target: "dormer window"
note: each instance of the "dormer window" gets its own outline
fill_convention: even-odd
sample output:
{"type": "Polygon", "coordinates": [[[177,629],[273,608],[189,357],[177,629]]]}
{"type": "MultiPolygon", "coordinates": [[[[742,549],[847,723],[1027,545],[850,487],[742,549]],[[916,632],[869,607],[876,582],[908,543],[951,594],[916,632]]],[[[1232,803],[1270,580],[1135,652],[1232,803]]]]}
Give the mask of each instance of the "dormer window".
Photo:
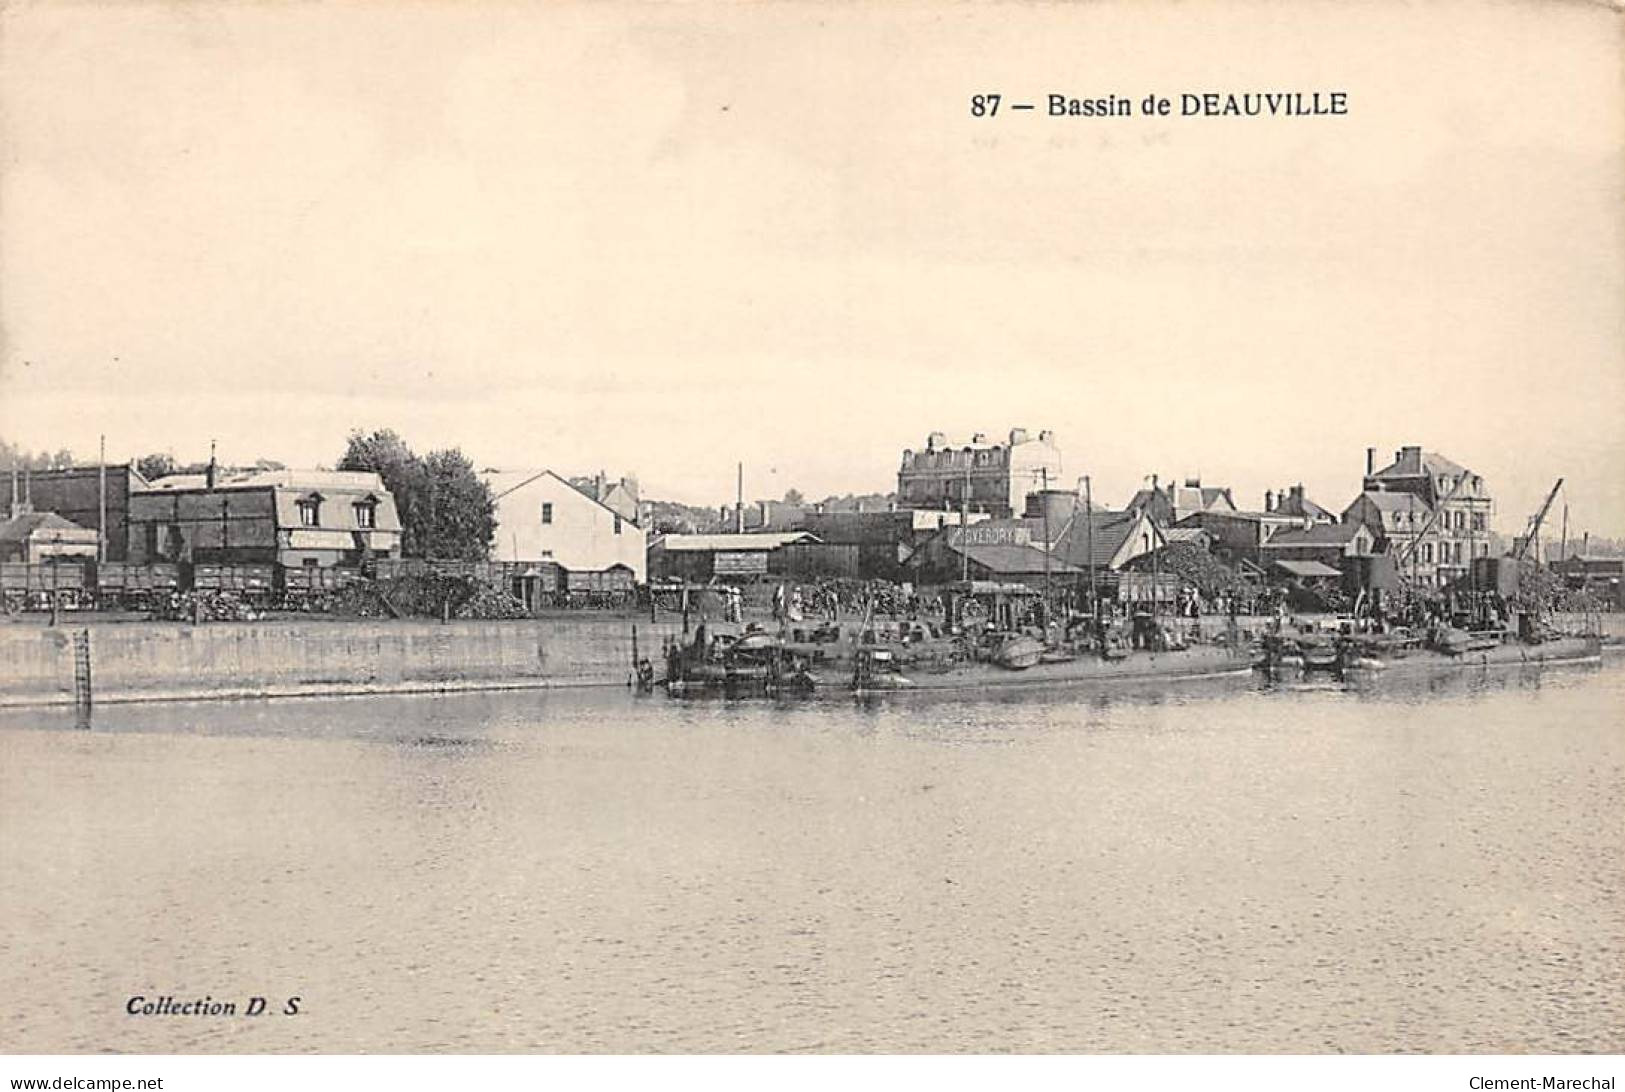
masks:
{"type": "Polygon", "coordinates": [[[353,510],[355,523],[358,528],[370,530],[376,528],[376,512],[377,502],[375,498],[369,497],[353,503],[353,510]]]}
{"type": "Polygon", "coordinates": [[[312,493],[296,501],[301,525],[308,528],[320,527],[320,510],[322,499],[321,495],[317,493],[312,493]]]}

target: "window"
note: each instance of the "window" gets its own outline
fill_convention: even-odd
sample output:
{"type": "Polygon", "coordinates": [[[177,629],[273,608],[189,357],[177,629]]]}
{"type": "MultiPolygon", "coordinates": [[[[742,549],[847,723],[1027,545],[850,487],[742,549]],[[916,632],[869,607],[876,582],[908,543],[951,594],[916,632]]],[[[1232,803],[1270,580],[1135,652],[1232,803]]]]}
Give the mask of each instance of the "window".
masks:
{"type": "Polygon", "coordinates": [[[614,520],[613,527],[614,534],[619,535],[622,533],[622,529],[623,521],[621,516],[618,514],[613,517],[614,520]]]}
{"type": "Polygon", "coordinates": [[[356,526],[363,529],[373,529],[376,525],[375,515],[376,509],[375,502],[363,501],[353,505],[356,526]]]}
{"type": "Polygon", "coordinates": [[[544,502],[541,507],[541,522],[545,525],[550,525],[553,521],[553,504],[550,502],[544,502]]]}
{"type": "Polygon", "coordinates": [[[301,524],[306,527],[320,527],[319,519],[320,513],[320,498],[312,494],[312,496],[298,500],[297,505],[301,524]]]}

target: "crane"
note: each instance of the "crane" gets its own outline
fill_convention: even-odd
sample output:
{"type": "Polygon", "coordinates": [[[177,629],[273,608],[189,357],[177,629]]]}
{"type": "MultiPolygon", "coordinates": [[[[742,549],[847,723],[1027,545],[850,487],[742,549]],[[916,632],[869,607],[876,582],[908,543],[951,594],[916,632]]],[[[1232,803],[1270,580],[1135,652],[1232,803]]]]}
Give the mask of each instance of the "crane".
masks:
{"type": "Polygon", "coordinates": [[[1537,513],[1531,518],[1529,530],[1524,538],[1517,546],[1513,554],[1514,558],[1521,561],[1527,556],[1532,545],[1537,542],[1540,528],[1565,480],[1559,477],[1537,513]]]}

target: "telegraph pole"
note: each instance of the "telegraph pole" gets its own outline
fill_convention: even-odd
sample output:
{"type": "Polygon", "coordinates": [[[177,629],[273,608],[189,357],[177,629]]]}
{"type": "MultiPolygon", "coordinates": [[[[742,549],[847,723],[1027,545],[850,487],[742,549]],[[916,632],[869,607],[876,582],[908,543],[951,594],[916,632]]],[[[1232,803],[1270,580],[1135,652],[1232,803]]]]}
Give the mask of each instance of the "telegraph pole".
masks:
{"type": "Polygon", "coordinates": [[[99,479],[98,542],[97,557],[98,563],[105,563],[107,559],[107,535],[106,531],[107,513],[107,482],[105,448],[105,434],[100,436],[98,461],[99,479]]]}
{"type": "Polygon", "coordinates": [[[1090,476],[1086,475],[1084,479],[1085,493],[1086,541],[1086,549],[1088,556],[1088,574],[1091,615],[1098,617],[1098,601],[1096,583],[1094,553],[1091,482],[1090,476]]]}
{"type": "Polygon", "coordinates": [[[1042,509],[1044,540],[1044,627],[1047,642],[1051,608],[1051,591],[1050,534],[1047,467],[1040,467],[1041,479],[1041,491],[1040,496],[1042,509]]]}
{"type": "Polygon", "coordinates": [[[969,582],[968,531],[968,507],[971,488],[971,463],[967,460],[965,467],[964,485],[962,490],[961,505],[961,530],[959,542],[962,561],[962,581],[969,582]]]}

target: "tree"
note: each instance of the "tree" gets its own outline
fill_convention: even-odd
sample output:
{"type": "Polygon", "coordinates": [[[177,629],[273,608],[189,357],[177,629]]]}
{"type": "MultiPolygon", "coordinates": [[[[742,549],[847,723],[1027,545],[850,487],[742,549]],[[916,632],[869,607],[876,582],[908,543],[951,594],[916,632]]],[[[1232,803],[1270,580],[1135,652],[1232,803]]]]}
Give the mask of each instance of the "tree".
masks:
{"type": "Polygon", "coordinates": [[[418,457],[398,434],[387,428],[370,433],[352,432],[336,468],[340,470],[377,472],[394,498],[403,529],[402,553],[407,556],[478,560],[487,557],[495,532],[495,506],[488,487],[476,476],[472,463],[456,449],[431,453],[426,459],[418,457]]]}
{"type": "Polygon", "coordinates": [[[42,451],[37,453],[29,452],[19,446],[15,446],[0,438],[0,469],[39,470],[66,468],[74,465],[74,458],[71,452],[65,449],[52,453],[42,451]]]}
{"type": "Polygon", "coordinates": [[[144,479],[151,481],[177,473],[177,468],[174,458],[166,453],[153,453],[140,457],[136,462],[136,468],[144,479]]]}
{"type": "Polygon", "coordinates": [[[791,488],[785,491],[783,498],[783,503],[787,505],[800,506],[805,503],[804,495],[797,489],[791,488]]]}
{"type": "Polygon", "coordinates": [[[423,519],[422,541],[432,544],[433,556],[466,560],[481,560],[487,557],[496,531],[495,504],[488,486],[480,480],[470,460],[456,448],[429,453],[423,460],[427,491],[427,511],[420,509],[423,519]]]}

